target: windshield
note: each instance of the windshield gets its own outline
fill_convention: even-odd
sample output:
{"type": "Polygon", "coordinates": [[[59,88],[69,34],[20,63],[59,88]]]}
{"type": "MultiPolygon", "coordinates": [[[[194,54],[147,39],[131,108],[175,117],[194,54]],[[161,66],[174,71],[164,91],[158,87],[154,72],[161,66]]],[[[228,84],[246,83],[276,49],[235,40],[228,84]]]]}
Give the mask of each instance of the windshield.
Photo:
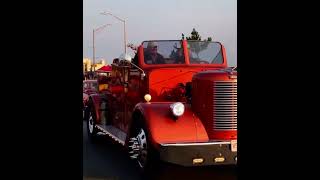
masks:
{"type": "Polygon", "coordinates": [[[144,55],[144,59],[146,64],[185,64],[185,61],[182,44],[182,41],[145,41],[144,43],[143,41],[144,55]]]}
{"type": "Polygon", "coordinates": [[[187,41],[188,45],[188,51],[191,65],[192,64],[222,64],[223,62],[223,58],[220,44],[216,42],[200,41],[187,41]]]}

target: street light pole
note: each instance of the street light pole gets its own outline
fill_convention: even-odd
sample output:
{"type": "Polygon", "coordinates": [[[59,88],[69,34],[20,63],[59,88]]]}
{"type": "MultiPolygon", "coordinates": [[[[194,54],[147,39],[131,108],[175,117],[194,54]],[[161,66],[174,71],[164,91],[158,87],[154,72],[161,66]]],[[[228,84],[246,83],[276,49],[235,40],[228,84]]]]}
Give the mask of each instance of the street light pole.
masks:
{"type": "Polygon", "coordinates": [[[103,12],[99,14],[106,15],[110,15],[114,17],[120,21],[124,23],[124,51],[126,54],[127,50],[127,40],[126,27],[126,23],[125,19],[122,19],[117,16],[116,16],[109,12],[103,12]]]}
{"type": "Polygon", "coordinates": [[[99,27],[95,29],[93,29],[93,71],[95,71],[95,33],[109,25],[112,25],[110,24],[106,24],[104,25],[99,27]]]}
{"type": "Polygon", "coordinates": [[[126,22],[124,19],[123,23],[124,21],[124,45],[125,55],[127,52],[127,45],[126,47],[127,42],[126,31],[126,22]]]}
{"type": "Polygon", "coordinates": [[[93,28],[93,71],[95,71],[95,31],[93,28]]]}

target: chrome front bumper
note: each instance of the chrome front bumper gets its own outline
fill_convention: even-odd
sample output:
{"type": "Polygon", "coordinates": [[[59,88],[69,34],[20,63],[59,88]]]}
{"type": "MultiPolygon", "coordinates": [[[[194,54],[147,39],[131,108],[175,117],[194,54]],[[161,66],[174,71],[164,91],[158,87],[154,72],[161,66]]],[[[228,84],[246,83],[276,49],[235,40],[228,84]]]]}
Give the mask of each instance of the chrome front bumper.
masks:
{"type": "Polygon", "coordinates": [[[231,150],[231,141],[213,141],[215,142],[196,143],[192,143],[160,144],[160,158],[162,161],[184,166],[196,166],[217,165],[237,165],[237,150],[231,150]]]}

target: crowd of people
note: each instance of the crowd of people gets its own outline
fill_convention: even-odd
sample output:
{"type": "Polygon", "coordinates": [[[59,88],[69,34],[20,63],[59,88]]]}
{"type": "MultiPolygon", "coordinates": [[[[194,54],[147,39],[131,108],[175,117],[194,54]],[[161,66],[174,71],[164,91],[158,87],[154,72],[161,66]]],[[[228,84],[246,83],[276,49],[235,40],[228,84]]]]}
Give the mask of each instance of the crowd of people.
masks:
{"type": "Polygon", "coordinates": [[[83,80],[87,80],[96,79],[96,74],[92,71],[86,71],[88,72],[84,72],[83,75],[83,80]]]}

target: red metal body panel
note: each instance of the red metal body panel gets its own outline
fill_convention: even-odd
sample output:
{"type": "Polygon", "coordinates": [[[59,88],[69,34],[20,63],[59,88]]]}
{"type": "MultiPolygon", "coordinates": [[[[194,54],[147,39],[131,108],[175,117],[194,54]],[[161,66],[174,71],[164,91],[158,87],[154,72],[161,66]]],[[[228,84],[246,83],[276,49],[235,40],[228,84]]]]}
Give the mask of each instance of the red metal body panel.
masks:
{"type": "Polygon", "coordinates": [[[123,93],[124,91],[124,87],[121,85],[112,85],[109,87],[109,91],[112,93],[123,93]]]}
{"type": "Polygon", "coordinates": [[[228,67],[227,60],[225,47],[221,44],[222,49],[222,53],[224,61],[223,64],[224,67],[228,67]]]}
{"type": "Polygon", "coordinates": [[[125,107],[124,105],[125,111],[125,117],[124,124],[123,128],[125,132],[128,132],[132,121],[132,113],[135,107],[139,102],[143,102],[143,96],[145,95],[144,90],[145,92],[143,85],[142,87],[141,77],[135,73],[131,73],[129,77],[128,87],[128,91],[129,92],[125,93],[125,107]]]}
{"type": "Polygon", "coordinates": [[[99,94],[91,94],[90,96],[93,102],[95,108],[96,116],[96,122],[99,123],[100,123],[100,115],[99,111],[100,103],[100,98],[99,94]]]}
{"type": "Polygon", "coordinates": [[[125,116],[124,118],[125,112],[125,106],[124,101],[125,103],[125,97],[124,86],[122,85],[111,85],[109,90],[110,94],[110,96],[108,96],[110,105],[111,115],[111,120],[113,125],[118,128],[122,130],[126,130],[124,128],[124,124],[125,116]]]}
{"type": "Polygon", "coordinates": [[[149,71],[149,92],[152,97],[152,98],[151,102],[164,101],[184,101],[182,100],[177,98],[177,94],[173,94],[173,92],[177,87],[178,83],[181,83],[186,84],[186,82],[191,82],[192,78],[192,77],[195,73],[210,69],[210,68],[188,67],[178,67],[176,68],[166,68],[156,69],[149,71]],[[164,96],[169,95],[170,95],[171,99],[164,96]]]}
{"type": "Polygon", "coordinates": [[[172,102],[165,102],[161,103],[149,103],[151,104],[144,103],[140,103],[135,107],[141,111],[146,121],[147,126],[150,134],[151,134],[152,141],[155,145],[163,143],[172,143],[195,142],[207,142],[209,139],[205,129],[202,123],[197,116],[194,115],[191,109],[190,105],[186,105],[185,113],[182,116],[175,120],[171,114],[169,106],[172,102]]]}
{"type": "MultiPolygon", "coordinates": [[[[184,55],[186,64],[190,64],[190,61],[188,51],[184,51],[186,50],[182,51],[184,52],[184,55]]],[[[183,41],[182,43],[183,49],[187,49],[187,41],[183,41]]]]}

